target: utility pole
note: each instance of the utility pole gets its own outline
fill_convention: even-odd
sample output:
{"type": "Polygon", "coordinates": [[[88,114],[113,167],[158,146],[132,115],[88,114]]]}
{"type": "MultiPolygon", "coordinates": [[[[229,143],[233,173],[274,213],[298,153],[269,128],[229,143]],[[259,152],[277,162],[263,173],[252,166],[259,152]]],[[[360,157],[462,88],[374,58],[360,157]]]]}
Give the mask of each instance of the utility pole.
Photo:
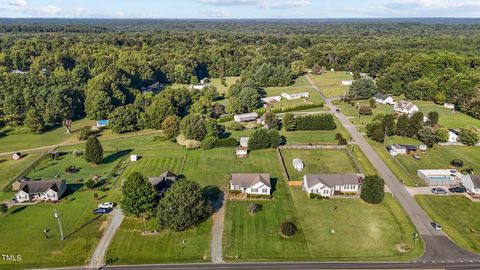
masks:
{"type": "Polygon", "coordinates": [[[63,232],[60,220],[60,217],[56,209],[54,211],[54,216],[58,223],[59,228],[61,236],[61,239],[63,242],[64,238],[63,232]]]}

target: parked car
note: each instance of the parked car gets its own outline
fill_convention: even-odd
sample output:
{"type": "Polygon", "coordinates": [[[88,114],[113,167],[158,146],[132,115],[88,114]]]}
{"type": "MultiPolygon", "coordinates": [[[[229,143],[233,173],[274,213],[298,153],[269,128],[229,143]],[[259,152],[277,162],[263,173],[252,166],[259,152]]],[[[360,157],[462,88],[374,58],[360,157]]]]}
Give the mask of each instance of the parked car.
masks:
{"type": "Polygon", "coordinates": [[[93,214],[106,214],[112,211],[112,209],[110,208],[99,208],[94,210],[93,209],[93,214]]]}
{"type": "Polygon", "coordinates": [[[431,222],[432,227],[436,230],[438,231],[442,230],[442,226],[439,224],[435,222],[431,222]]]}
{"type": "Polygon", "coordinates": [[[336,113],[340,113],[340,109],[336,109],[336,113]]]}
{"type": "Polygon", "coordinates": [[[464,193],[466,191],[465,188],[461,187],[455,187],[453,188],[449,188],[449,191],[452,193],[464,193]]]}
{"type": "Polygon", "coordinates": [[[446,194],[448,193],[447,190],[446,190],[442,188],[432,188],[431,191],[434,194],[446,194]]]}
{"type": "Polygon", "coordinates": [[[104,202],[100,204],[99,203],[98,208],[100,208],[113,209],[114,207],[114,203],[108,202],[104,202]]]}

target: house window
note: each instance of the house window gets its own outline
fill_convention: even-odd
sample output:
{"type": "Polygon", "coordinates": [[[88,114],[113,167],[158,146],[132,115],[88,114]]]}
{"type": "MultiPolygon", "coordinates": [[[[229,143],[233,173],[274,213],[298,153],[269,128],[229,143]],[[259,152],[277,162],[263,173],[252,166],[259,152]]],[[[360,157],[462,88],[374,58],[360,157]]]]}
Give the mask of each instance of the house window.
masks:
{"type": "Polygon", "coordinates": [[[253,188],[252,187],[251,192],[256,193],[258,193],[258,188],[253,188]]]}
{"type": "Polygon", "coordinates": [[[326,195],[330,192],[328,190],[324,190],[324,194],[326,195]]]}
{"type": "Polygon", "coordinates": [[[268,193],[268,189],[262,189],[262,193],[268,193]]]}

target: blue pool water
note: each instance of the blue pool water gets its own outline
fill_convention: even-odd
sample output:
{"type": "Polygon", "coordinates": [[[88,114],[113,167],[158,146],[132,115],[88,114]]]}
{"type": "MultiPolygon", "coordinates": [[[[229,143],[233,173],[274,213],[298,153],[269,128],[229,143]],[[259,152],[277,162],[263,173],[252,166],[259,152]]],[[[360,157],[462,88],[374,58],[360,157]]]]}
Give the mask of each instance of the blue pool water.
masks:
{"type": "Polygon", "coordinates": [[[438,181],[451,180],[451,177],[447,176],[432,176],[428,178],[432,179],[430,180],[438,181]]]}

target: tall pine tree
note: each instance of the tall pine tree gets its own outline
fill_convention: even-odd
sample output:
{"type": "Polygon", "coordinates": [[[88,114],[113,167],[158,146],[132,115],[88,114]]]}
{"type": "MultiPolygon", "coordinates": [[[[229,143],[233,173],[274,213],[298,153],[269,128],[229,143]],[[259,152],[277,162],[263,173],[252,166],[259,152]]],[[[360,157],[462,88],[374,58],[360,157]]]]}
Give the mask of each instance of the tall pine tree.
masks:
{"type": "Polygon", "coordinates": [[[90,162],[95,164],[99,164],[102,162],[103,158],[103,150],[102,146],[98,140],[96,136],[90,136],[87,141],[86,145],[85,154],[85,159],[90,162]]]}
{"type": "Polygon", "coordinates": [[[122,194],[121,207],[124,214],[130,216],[134,216],[138,218],[146,219],[151,217],[154,215],[157,203],[157,192],[153,186],[144,175],[138,172],[134,172],[128,176],[122,186],[122,194]]]}

